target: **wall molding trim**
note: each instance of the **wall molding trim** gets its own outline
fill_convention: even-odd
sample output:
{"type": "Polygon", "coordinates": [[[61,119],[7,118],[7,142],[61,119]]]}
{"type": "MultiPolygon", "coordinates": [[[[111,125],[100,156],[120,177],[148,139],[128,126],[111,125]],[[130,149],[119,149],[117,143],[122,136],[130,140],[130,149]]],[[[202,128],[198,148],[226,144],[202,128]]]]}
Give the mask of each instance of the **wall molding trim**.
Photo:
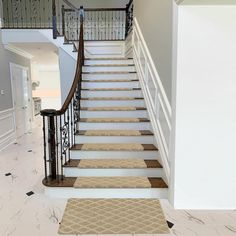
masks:
{"type": "Polygon", "coordinates": [[[25,51],[14,46],[10,44],[6,44],[8,45],[4,45],[4,48],[9,51],[17,54],[31,60],[33,58],[33,54],[32,56],[30,53],[28,53],[25,51]]]}
{"type": "Polygon", "coordinates": [[[163,176],[168,183],[170,182],[170,166],[169,151],[171,128],[171,117],[172,113],[171,106],[168,99],[162,83],[155,65],[152,59],[150,52],[148,48],[141,30],[138,23],[137,19],[135,17],[134,21],[133,40],[132,38],[134,60],[142,89],[150,118],[156,142],[160,152],[161,160],[160,160],[164,168],[166,176],[163,176]]]}
{"type": "Polygon", "coordinates": [[[0,151],[4,149],[11,144],[15,142],[16,138],[15,121],[14,114],[14,110],[13,108],[2,111],[0,111],[0,151]]]}

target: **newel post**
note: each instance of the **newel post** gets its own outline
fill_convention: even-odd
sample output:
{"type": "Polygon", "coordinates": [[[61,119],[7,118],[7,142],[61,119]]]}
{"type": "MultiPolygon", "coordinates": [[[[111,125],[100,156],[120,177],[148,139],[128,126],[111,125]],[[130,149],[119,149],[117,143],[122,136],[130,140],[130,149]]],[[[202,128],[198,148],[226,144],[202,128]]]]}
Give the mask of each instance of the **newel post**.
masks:
{"type": "Polygon", "coordinates": [[[53,39],[56,39],[57,37],[57,24],[56,9],[56,4],[55,0],[52,0],[52,19],[53,33],[53,39]]]}
{"type": "Polygon", "coordinates": [[[44,139],[44,154],[45,174],[46,180],[49,176],[53,181],[57,179],[57,169],[56,150],[56,135],[55,122],[56,114],[57,114],[56,110],[42,110],[40,113],[43,118],[44,122],[43,121],[44,139]],[[49,170],[49,175],[48,177],[47,174],[47,170],[49,170]]]}

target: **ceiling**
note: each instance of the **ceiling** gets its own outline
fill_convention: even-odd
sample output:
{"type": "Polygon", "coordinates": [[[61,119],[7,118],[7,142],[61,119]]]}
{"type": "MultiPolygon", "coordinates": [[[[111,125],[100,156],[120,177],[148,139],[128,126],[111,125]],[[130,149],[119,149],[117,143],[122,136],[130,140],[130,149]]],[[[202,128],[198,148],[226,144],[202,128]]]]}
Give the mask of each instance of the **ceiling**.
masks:
{"type": "Polygon", "coordinates": [[[32,55],[32,57],[31,62],[36,64],[49,65],[58,65],[58,48],[54,45],[50,43],[14,43],[13,46],[18,48],[32,55]]]}
{"type": "Polygon", "coordinates": [[[236,5],[236,0],[176,0],[176,3],[182,5],[236,5]]]}

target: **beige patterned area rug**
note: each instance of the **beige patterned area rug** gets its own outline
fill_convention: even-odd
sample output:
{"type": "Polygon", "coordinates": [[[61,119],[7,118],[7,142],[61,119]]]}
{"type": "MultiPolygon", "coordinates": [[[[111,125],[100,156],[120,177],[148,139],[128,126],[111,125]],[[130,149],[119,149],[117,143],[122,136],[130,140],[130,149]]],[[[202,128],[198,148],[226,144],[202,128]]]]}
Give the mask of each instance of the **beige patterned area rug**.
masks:
{"type": "Polygon", "coordinates": [[[59,234],[68,235],[86,235],[119,234],[156,234],[154,235],[163,234],[170,234],[159,200],[153,199],[69,199],[63,217],[59,230],[59,234]]]}
{"type": "Polygon", "coordinates": [[[139,177],[141,176],[135,177],[125,177],[121,176],[123,177],[78,177],[75,182],[74,184],[74,188],[151,188],[151,184],[147,177],[139,177]]]}

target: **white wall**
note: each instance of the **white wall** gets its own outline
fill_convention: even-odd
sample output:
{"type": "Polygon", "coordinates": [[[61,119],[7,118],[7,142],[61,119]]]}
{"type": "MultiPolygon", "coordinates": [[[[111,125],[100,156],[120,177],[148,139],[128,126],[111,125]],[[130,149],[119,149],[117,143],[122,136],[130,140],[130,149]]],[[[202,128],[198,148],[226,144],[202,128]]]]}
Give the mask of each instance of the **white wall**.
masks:
{"type": "Polygon", "coordinates": [[[176,208],[209,209],[236,209],[236,151],[235,147],[236,135],[236,35],[235,25],[236,6],[180,6],[178,14],[177,74],[177,79],[175,89],[175,95],[173,104],[176,118],[172,125],[175,130],[175,144],[172,178],[173,182],[171,188],[174,193],[174,198],[173,203],[176,208]]]}
{"type": "Polygon", "coordinates": [[[42,109],[60,109],[61,107],[61,101],[60,80],[60,73],[58,65],[52,66],[33,64],[32,65],[32,77],[33,81],[39,81],[40,83],[39,87],[36,88],[36,90],[33,90],[33,97],[40,97],[42,100],[42,109]]]}
{"type": "Polygon", "coordinates": [[[150,0],[146,1],[142,0],[134,0],[134,14],[144,36],[144,38],[150,51],[151,55],[156,67],[168,98],[168,99],[171,104],[172,94],[171,96],[172,90],[172,41],[173,19],[173,8],[174,0],[150,0]]]}

